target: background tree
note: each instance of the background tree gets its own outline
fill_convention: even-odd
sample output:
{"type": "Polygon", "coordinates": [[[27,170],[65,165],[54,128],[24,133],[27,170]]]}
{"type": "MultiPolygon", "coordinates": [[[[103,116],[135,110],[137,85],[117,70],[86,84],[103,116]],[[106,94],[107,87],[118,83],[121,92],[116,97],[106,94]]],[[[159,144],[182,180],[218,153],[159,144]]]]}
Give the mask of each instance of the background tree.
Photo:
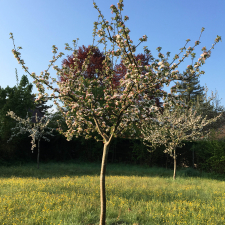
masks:
{"type": "MultiPolygon", "coordinates": [[[[194,66],[193,61],[195,57],[195,53],[192,53],[192,65],[189,65],[184,78],[181,82],[177,82],[177,84],[172,87],[172,91],[179,94],[180,99],[186,103],[189,109],[191,107],[197,111],[197,115],[201,115],[203,120],[206,116],[207,120],[217,117],[220,113],[222,113],[220,117],[216,120],[215,120],[203,127],[204,132],[209,132],[211,129],[211,135],[208,135],[208,137],[213,138],[215,137],[215,130],[220,129],[219,133],[223,131],[222,127],[224,126],[225,120],[225,115],[224,108],[218,105],[219,101],[216,102],[216,109],[213,103],[216,97],[212,91],[212,96],[207,98],[207,93],[208,89],[200,86],[198,78],[193,70],[194,66]]],[[[192,158],[192,166],[194,169],[195,161],[195,153],[193,147],[192,158]]],[[[206,51],[206,46],[202,48],[203,52],[202,57],[206,51]]],[[[191,134],[191,131],[188,132],[191,134]]]]}
{"type": "MultiPolygon", "coordinates": [[[[64,66],[73,70],[74,75],[79,71],[81,71],[84,62],[88,57],[88,56],[91,52],[91,56],[89,58],[89,63],[83,72],[84,79],[85,78],[91,79],[95,78],[98,78],[101,83],[102,79],[101,74],[103,70],[103,62],[105,59],[105,55],[97,48],[92,48],[94,47],[90,45],[87,47],[83,46],[78,48],[76,58],[74,58],[73,54],[69,56],[70,55],[67,55],[67,59],[63,59],[62,62],[62,66],[64,66]]],[[[59,77],[60,81],[65,81],[66,77],[67,77],[65,72],[64,77],[61,76],[59,77]]]]}
{"type": "MultiPolygon", "coordinates": [[[[202,129],[205,131],[214,130],[220,128],[224,126],[225,118],[224,107],[223,107],[219,105],[219,101],[218,99],[216,100],[217,95],[217,91],[214,95],[213,91],[210,98],[210,96],[207,96],[208,89],[206,85],[206,87],[201,87],[197,76],[193,69],[196,65],[197,64],[193,65],[194,57],[195,59],[195,53],[192,53],[192,65],[189,65],[187,70],[185,76],[181,82],[177,82],[177,84],[171,89],[176,93],[178,93],[180,98],[184,100],[181,101],[185,101],[188,106],[188,108],[193,107],[197,110],[197,114],[202,115],[203,119],[206,115],[208,120],[209,119],[217,117],[220,113],[223,113],[221,117],[217,120],[209,124],[202,129]]],[[[201,56],[205,57],[203,56],[205,55],[207,50],[205,46],[202,49],[203,53],[201,56]]]]}
{"type": "MultiPolygon", "coordinates": [[[[20,118],[25,118],[28,112],[28,116],[35,116],[36,112],[41,117],[46,114],[47,110],[51,106],[45,106],[46,102],[38,103],[35,102],[35,96],[32,92],[33,85],[29,81],[26,75],[23,75],[19,82],[17,71],[16,69],[16,76],[17,84],[13,87],[8,86],[5,88],[0,88],[0,143],[0,147],[1,157],[4,158],[13,157],[13,153],[18,147],[18,143],[22,140],[24,136],[21,136],[14,138],[13,142],[7,143],[7,139],[8,140],[12,134],[11,129],[16,126],[16,122],[11,118],[6,115],[9,110],[14,111],[20,118]]],[[[32,117],[35,123],[35,117],[32,117]]]]}
{"type": "MultiPolygon", "coordinates": [[[[212,91],[211,96],[207,96],[208,89],[207,86],[205,88],[198,85],[196,88],[193,83],[197,84],[197,82],[192,82],[191,79],[187,85],[184,81],[181,86],[177,91],[177,92],[181,92],[180,93],[179,97],[185,101],[188,106],[188,108],[192,107],[197,111],[197,115],[201,115],[203,118],[206,117],[209,119],[217,117],[218,115],[222,113],[221,117],[217,120],[209,124],[202,129],[205,131],[209,131],[211,130],[212,132],[219,129],[223,127],[225,122],[225,114],[224,112],[225,110],[223,106],[219,105],[219,101],[221,101],[217,99],[217,92],[214,94],[212,91]],[[194,90],[198,90],[195,93],[194,90]]],[[[196,78],[193,79],[196,81],[196,78]]],[[[221,131],[223,130],[222,128],[221,131]]]]}
{"type": "Polygon", "coordinates": [[[207,96],[208,89],[206,85],[204,96],[204,98],[203,96],[204,101],[199,103],[197,102],[197,111],[200,115],[200,112],[203,116],[207,116],[207,120],[208,119],[214,118],[220,114],[222,114],[222,116],[217,120],[211,123],[204,127],[203,131],[210,131],[211,135],[208,137],[213,138],[215,138],[213,134],[217,129],[217,134],[219,134],[224,131],[223,126],[224,128],[225,120],[225,108],[219,104],[220,100],[218,99],[217,90],[214,95],[214,93],[212,90],[211,95],[212,96],[207,96]]]}
{"type": "MultiPolygon", "coordinates": [[[[75,66],[74,64],[75,60],[73,54],[69,56],[70,55],[67,55],[67,59],[63,59],[62,62],[62,67],[64,64],[64,66],[75,69],[74,73],[75,73],[79,70],[82,70],[82,67],[85,60],[88,56],[88,53],[91,51],[93,53],[92,55],[89,59],[90,61],[88,66],[87,64],[87,67],[84,74],[83,74],[85,78],[90,78],[99,77],[99,73],[101,72],[103,68],[103,64],[102,63],[105,59],[105,57],[103,53],[97,48],[93,49],[93,47],[89,45],[90,46],[86,47],[83,45],[83,46],[78,48],[77,53],[77,65],[75,66]],[[98,70],[97,72],[95,71],[98,70]]],[[[60,77],[60,80],[64,80],[65,79],[64,77],[60,77]]]]}
{"type": "Polygon", "coordinates": [[[179,95],[186,103],[188,105],[188,109],[192,106],[198,102],[198,104],[199,104],[203,103],[204,99],[203,100],[204,95],[203,90],[204,92],[204,87],[201,87],[199,83],[198,77],[194,76],[196,75],[189,74],[189,76],[184,80],[180,82],[179,81],[179,86],[178,86],[176,91],[179,95]]]}
{"type": "MultiPolygon", "coordinates": [[[[187,75],[183,81],[177,83],[176,91],[179,95],[179,96],[187,105],[187,113],[190,108],[193,107],[193,109],[198,110],[197,113],[197,115],[201,115],[203,119],[206,115],[201,109],[200,111],[200,105],[204,106],[203,105],[204,100],[204,96],[205,96],[203,92],[205,88],[200,86],[200,82],[196,76],[196,74],[191,73],[191,68],[190,68],[187,73],[187,75]]],[[[194,169],[195,154],[194,150],[192,153],[192,166],[194,169]]],[[[208,108],[207,106],[208,110],[210,106],[209,102],[205,103],[204,104],[205,106],[204,109],[206,106],[207,103],[208,108]]],[[[192,131],[187,131],[190,136],[191,132],[192,131]]],[[[192,65],[193,63],[193,61],[194,57],[192,60],[192,65]]]]}
{"type": "Polygon", "coordinates": [[[32,115],[34,118],[36,115],[36,113],[38,113],[38,117],[40,117],[40,118],[46,115],[46,116],[50,115],[49,108],[50,110],[53,105],[47,105],[47,102],[49,101],[45,100],[40,102],[39,100],[38,102],[34,100],[37,98],[35,96],[37,95],[33,95],[33,100],[35,103],[35,109],[30,109],[29,111],[32,115]]]}
{"type": "MultiPolygon", "coordinates": [[[[13,141],[11,144],[7,144],[7,141],[10,137],[12,133],[11,128],[15,126],[16,124],[14,120],[6,116],[7,112],[10,110],[14,110],[19,116],[24,117],[26,116],[28,110],[30,109],[34,109],[35,108],[35,104],[33,100],[32,99],[32,89],[33,85],[29,83],[27,76],[23,75],[18,85],[11,88],[11,87],[7,86],[6,88],[1,88],[0,86],[0,135],[0,143],[1,157],[4,158],[12,158],[14,154],[12,153],[17,150],[16,149],[16,148],[13,141]]],[[[19,138],[14,140],[17,143],[17,145],[20,139],[19,138]]]]}
{"type": "Polygon", "coordinates": [[[43,139],[47,141],[51,141],[46,137],[43,135],[48,135],[55,136],[51,133],[53,132],[53,128],[47,127],[50,120],[49,118],[45,117],[38,118],[37,114],[36,113],[35,119],[35,123],[33,122],[33,118],[27,115],[26,119],[23,119],[17,116],[16,115],[13,111],[9,111],[7,114],[7,116],[9,116],[13,119],[17,121],[16,127],[12,128],[14,131],[14,132],[8,141],[11,141],[13,138],[14,137],[19,135],[20,134],[30,133],[30,136],[32,139],[31,143],[32,145],[31,149],[33,153],[33,149],[36,147],[35,140],[39,141],[38,142],[38,146],[37,163],[37,168],[39,169],[40,148],[40,140],[43,139]]]}
{"type": "Polygon", "coordinates": [[[177,178],[176,177],[176,148],[181,147],[186,144],[181,141],[187,140],[192,141],[198,140],[208,135],[208,134],[202,131],[203,127],[212,122],[217,120],[222,114],[221,114],[215,118],[206,121],[206,116],[203,120],[201,115],[196,115],[197,111],[193,108],[187,105],[183,106],[175,106],[171,111],[171,103],[164,103],[170,105],[164,109],[163,115],[158,111],[156,118],[153,118],[153,121],[142,124],[141,132],[144,136],[143,141],[144,144],[154,149],[159,145],[166,145],[165,153],[169,154],[173,157],[174,161],[174,170],[173,179],[177,178]],[[148,145],[150,141],[151,145],[148,145]]]}

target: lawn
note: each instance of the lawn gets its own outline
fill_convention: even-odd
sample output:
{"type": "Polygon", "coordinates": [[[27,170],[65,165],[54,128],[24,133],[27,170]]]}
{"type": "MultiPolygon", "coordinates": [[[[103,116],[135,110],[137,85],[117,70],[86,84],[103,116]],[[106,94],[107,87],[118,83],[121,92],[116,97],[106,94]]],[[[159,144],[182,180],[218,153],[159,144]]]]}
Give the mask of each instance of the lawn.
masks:
{"type": "MultiPolygon", "coordinates": [[[[212,225],[225,224],[225,179],[220,178],[216,178],[212,175],[203,173],[200,174],[189,171],[189,175],[198,175],[201,177],[196,177],[187,176],[188,172],[178,169],[176,181],[172,180],[173,170],[167,170],[163,168],[151,168],[136,166],[117,164],[108,164],[107,169],[106,185],[107,197],[107,225],[126,224],[136,225],[167,224],[208,224],[212,225]]],[[[100,164],[92,163],[50,163],[46,164],[40,164],[40,169],[36,170],[36,164],[29,164],[13,166],[0,166],[0,224],[4,224],[8,225],[15,224],[31,225],[42,224],[62,224],[66,225],[79,224],[98,224],[99,220],[100,208],[99,180],[100,164]]]]}

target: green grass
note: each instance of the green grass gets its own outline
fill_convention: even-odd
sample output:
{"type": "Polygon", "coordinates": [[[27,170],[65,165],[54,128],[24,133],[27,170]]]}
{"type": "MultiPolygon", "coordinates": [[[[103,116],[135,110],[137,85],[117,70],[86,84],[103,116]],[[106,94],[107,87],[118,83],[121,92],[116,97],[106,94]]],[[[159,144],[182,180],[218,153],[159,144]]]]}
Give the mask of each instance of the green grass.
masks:
{"type": "MultiPolygon", "coordinates": [[[[179,170],[175,181],[172,180],[173,171],[160,168],[150,168],[137,166],[112,164],[108,164],[107,169],[106,185],[107,197],[107,225],[126,224],[136,225],[167,224],[208,224],[212,225],[225,224],[225,179],[221,178],[215,178],[215,175],[196,172],[192,170],[179,170]]],[[[63,224],[67,225],[78,224],[98,224],[100,211],[99,180],[100,164],[62,163],[49,163],[47,164],[40,164],[40,169],[36,170],[36,164],[28,164],[8,167],[4,166],[0,167],[0,224],[4,224],[8,225],[13,224],[33,225],[40,224],[63,224]]]]}

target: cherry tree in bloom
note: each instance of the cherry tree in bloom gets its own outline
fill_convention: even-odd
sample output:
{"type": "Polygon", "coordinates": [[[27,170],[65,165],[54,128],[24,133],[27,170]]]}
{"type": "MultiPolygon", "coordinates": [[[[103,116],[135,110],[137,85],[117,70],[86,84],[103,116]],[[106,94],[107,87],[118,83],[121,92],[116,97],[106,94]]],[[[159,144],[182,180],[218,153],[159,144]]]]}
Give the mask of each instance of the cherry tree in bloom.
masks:
{"type": "Polygon", "coordinates": [[[176,106],[172,108],[172,104],[165,101],[163,115],[159,112],[156,113],[156,117],[146,123],[141,125],[141,131],[143,142],[145,145],[151,148],[156,149],[157,146],[164,145],[166,148],[164,152],[170,155],[174,160],[174,170],[173,179],[177,178],[176,177],[176,148],[181,147],[186,144],[181,141],[187,140],[191,141],[200,139],[207,138],[210,132],[203,132],[203,128],[207,125],[219,119],[222,115],[222,113],[216,117],[211,119],[207,120],[207,115],[204,119],[201,115],[196,115],[197,111],[192,107],[188,109],[187,105],[185,106],[176,106]]]}
{"type": "MultiPolygon", "coordinates": [[[[59,131],[66,136],[68,141],[74,136],[85,136],[86,139],[92,137],[94,130],[99,134],[95,137],[97,141],[103,141],[103,149],[102,162],[100,176],[100,193],[101,205],[100,224],[103,225],[106,221],[106,208],[105,175],[108,151],[112,139],[123,135],[128,131],[134,138],[136,135],[135,127],[130,125],[141,118],[147,122],[152,120],[149,114],[157,112],[158,109],[154,99],[150,99],[146,93],[147,91],[156,97],[163,96],[168,96],[166,92],[156,88],[157,85],[161,86],[164,84],[169,85],[171,81],[178,80],[182,80],[183,75],[176,69],[182,61],[192,53],[195,46],[200,45],[198,40],[194,46],[187,51],[178,63],[174,62],[186,48],[187,42],[181,52],[175,56],[171,63],[168,62],[169,53],[167,53],[167,58],[160,52],[162,48],[156,48],[159,52],[158,59],[152,58],[153,62],[149,65],[142,65],[140,61],[136,61],[134,55],[137,47],[141,43],[147,41],[147,35],[142,36],[138,45],[134,45],[129,35],[130,31],[124,23],[130,18],[128,16],[122,17],[123,6],[123,0],[120,0],[117,6],[113,5],[110,8],[115,15],[110,22],[106,20],[94,1],[94,7],[99,11],[99,18],[98,22],[94,22],[94,41],[99,36],[98,44],[102,43],[105,47],[105,58],[102,63],[102,71],[99,71],[98,77],[86,78],[84,77],[92,56],[96,48],[93,44],[84,61],[81,68],[79,65],[78,50],[74,49],[73,54],[74,67],[70,68],[66,66],[60,68],[53,63],[65,54],[60,52],[58,56],[54,56],[57,52],[57,47],[53,45],[53,51],[54,55],[47,70],[43,71],[39,76],[34,73],[30,73],[23,60],[21,59],[19,49],[14,46],[13,53],[24,70],[34,78],[34,82],[39,90],[39,96],[37,101],[52,98],[62,113],[66,121],[68,128],[66,132],[59,128],[59,131]],[[126,73],[124,77],[120,79],[119,87],[115,89],[113,85],[114,70],[113,57],[121,58],[126,68],[126,73]],[[50,76],[48,69],[52,66],[57,71],[57,75],[63,78],[61,82],[50,76]],[[50,96],[45,92],[45,88],[49,89],[53,92],[50,96]],[[112,44],[113,49],[107,49],[108,42],[112,44]],[[144,76],[141,71],[146,71],[144,76]],[[61,101],[64,106],[59,106],[61,101]],[[53,85],[58,84],[57,88],[53,85]]],[[[203,64],[202,57],[206,59],[211,55],[207,52],[204,56],[200,57],[199,63],[192,70],[199,75],[204,73],[198,69],[203,64]]],[[[151,53],[145,45],[144,50],[145,54],[151,53]]],[[[171,100],[177,99],[176,95],[170,95],[171,100]]],[[[66,50],[73,50],[67,43],[66,50]]],[[[213,47],[221,38],[217,37],[213,47]]],[[[11,32],[10,34],[14,44],[13,36],[11,32]]],[[[74,40],[74,48],[76,45],[76,40],[74,40]]]]}
{"type": "MultiPolygon", "coordinates": [[[[82,67],[84,60],[88,57],[88,53],[92,50],[93,50],[92,54],[89,60],[89,64],[87,65],[86,70],[84,74],[84,79],[88,78],[93,79],[94,77],[98,79],[100,84],[104,84],[102,82],[101,74],[103,69],[103,65],[102,62],[104,61],[105,57],[102,51],[101,53],[98,48],[94,48],[94,50],[90,45],[87,47],[83,46],[78,48],[77,53],[77,68],[73,71],[74,75],[76,75],[77,70],[83,69],[82,68],[82,67]]],[[[120,79],[124,78],[127,72],[127,70],[122,61],[121,60],[120,64],[116,64],[113,71],[112,88],[115,89],[120,87],[120,79]]],[[[151,58],[151,54],[145,55],[147,54],[138,54],[136,57],[134,54],[134,58],[138,63],[139,59],[144,70],[144,65],[145,66],[149,66],[151,58]]],[[[62,60],[62,66],[66,66],[68,68],[75,68],[74,63],[75,57],[74,59],[73,53],[71,56],[67,56],[67,59],[62,60]]],[[[155,100],[156,106],[161,107],[163,103],[159,101],[159,98],[154,98],[154,97],[147,89],[144,93],[148,94],[149,98],[155,100]]],[[[59,76],[60,82],[65,81],[68,73],[64,73],[64,77],[59,76]]],[[[144,76],[147,71],[143,70],[142,73],[144,76]]],[[[161,88],[158,84],[155,89],[159,89],[161,88]]],[[[130,137],[127,135],[125,135],[126,139],[130,137]]],[[[101,89],[103,95],[103,86],[101,89]]],[[[100,91],[100,88],[97,90],[100,91]]]]}
{"type": "Polygon", "coordinates": [[[50,121],[51,120],[46,117],[42,117],[41,119],[37,116],[37,112],[35,117],[35,123],[32,122],[33,117],[28,117],[28,114],[25,120],[17,116],[16,115],[13,111],[9,111],[7,114],[7,116],[9,116],[17,121],[16,127],[11,129],[15,131],[8,141],[11,141],[13,137],[18,135],[21,134],[30,133],[30,135],[28,135],[32,138],[31,142],[32,146],[31,149],[33,153],[33,150],[36,146],[35,142],[37,139],[38,143],[38,147],[37,162],[37,168],[39,169],[40,148],[40,140],[43,139],[46,141],[50,141],[45,135],[55,136],[52,133],[54,129],[52,128],[47,127],[50,121]]]}
{"type": "MultiPolygon", "coordinates": [[[[155,92],[156,94],[157,90],[161,90],[162,86],[158,84],[155,86],[154,93],[150,92],[154,89],[152,88],[150,89],[146,88],[144,92],[145,97],[155,101],[155,107],[156,105],[162,114],[163,112],[163,103],[161,102],[159,97],[163,97],[159,95],[156,98],[154,95],[155,92]]],[[[145,70],[145,67],[150,67],[150,62],[152,58],[152,56],[150,53],[146,54],[142,54],[142,53],[136,56],[134,55],[136,62],[140,62],[143,69],[142,74],[143,75],[142,78],[144,78],[146,73],[149,72],[145,70]]],[[[115,66],[115,72],[117,75],[118,81],[118,83],[121,78],[124,78],[127,72],[127,69],[123,62],[123,60],[121,60],[120,64],[116,65],[115,66]]],[[[149,117],[153,117],[153,113],[150,113],[146,116],[149,117]]],[[[141,116],[138,121],[138,123],[142,123],[143,122],[141,118],[141,116]]],[[[140,96],[138,100],[138,102],[140,101],[142,97],[140,96]]],[[[130,137],[126,135],[126,139],[130,137]]],[[[136,127],[137,122],[136,120],[135,125],[136,127]]]]}

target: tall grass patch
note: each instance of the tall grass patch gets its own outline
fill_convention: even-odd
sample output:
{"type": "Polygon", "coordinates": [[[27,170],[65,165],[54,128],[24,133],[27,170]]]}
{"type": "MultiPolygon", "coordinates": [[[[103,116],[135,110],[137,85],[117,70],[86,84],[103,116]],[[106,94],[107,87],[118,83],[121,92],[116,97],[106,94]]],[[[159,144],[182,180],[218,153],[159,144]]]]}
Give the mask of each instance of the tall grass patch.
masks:
{"type": "MultiPolygon", "coordinates": [[[[225,183],[223,179],[213,179],[213,175],[203,173],[198,176],[192,176],[188,173],[182,170],[178,171],[176,181],[172,180],[173,171],[160,168],[151,168],[136,166],[117,164],[109,164],[107,170],[106,184],[107,198],[107,224],[113,225],[120,224],[208,224],[225,224],[224,218],[225,212],[225,183]]],[[[64,163],[50,163],[48,164],[41,164],[40,169],[36,171],[36,164],[30,164],[12,167],[0,167],[0,224],[24,224],[28,225],[39,224],[62,224],[66,225],[77,224],[99,224],[100,205],[99,178],[100,164],[64,163]]]]}

